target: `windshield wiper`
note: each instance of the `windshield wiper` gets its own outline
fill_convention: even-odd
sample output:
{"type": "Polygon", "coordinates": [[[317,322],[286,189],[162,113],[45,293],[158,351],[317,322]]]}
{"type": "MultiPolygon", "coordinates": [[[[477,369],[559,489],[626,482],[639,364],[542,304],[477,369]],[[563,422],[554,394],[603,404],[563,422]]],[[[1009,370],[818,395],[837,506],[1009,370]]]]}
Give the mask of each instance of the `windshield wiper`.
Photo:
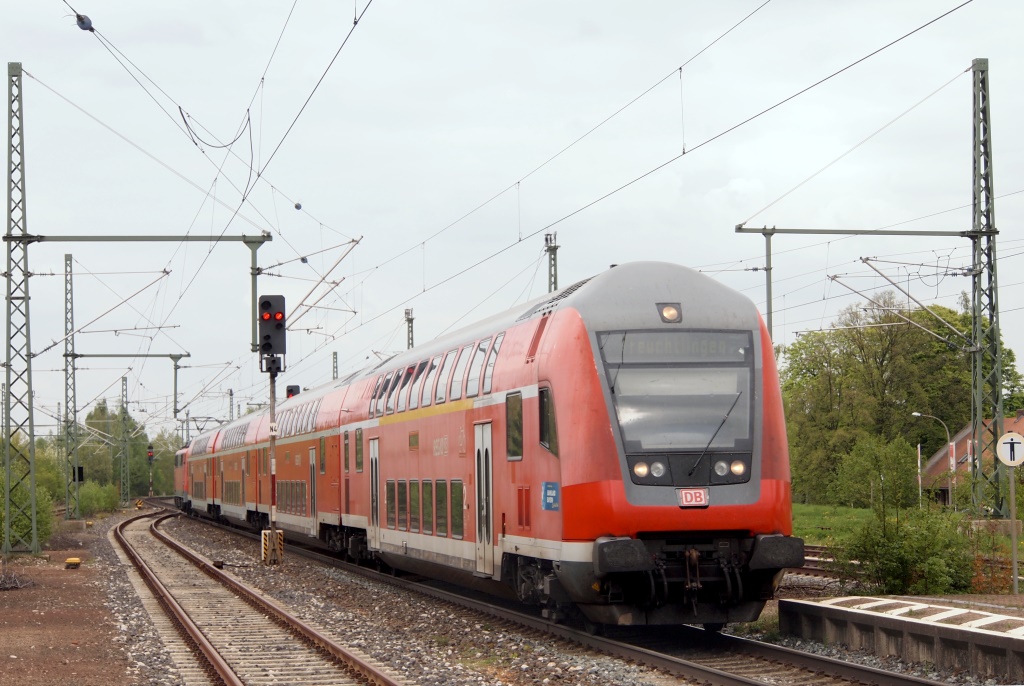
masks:
{"type": "Polygon", "coordinates": [[[735,407],[743,391],[741,389],[737,394],[729,409],[726,413],[702,452],[688,474],[688,477],[692,476],[712,443],[728,419],[731,413],[735,407]]]}

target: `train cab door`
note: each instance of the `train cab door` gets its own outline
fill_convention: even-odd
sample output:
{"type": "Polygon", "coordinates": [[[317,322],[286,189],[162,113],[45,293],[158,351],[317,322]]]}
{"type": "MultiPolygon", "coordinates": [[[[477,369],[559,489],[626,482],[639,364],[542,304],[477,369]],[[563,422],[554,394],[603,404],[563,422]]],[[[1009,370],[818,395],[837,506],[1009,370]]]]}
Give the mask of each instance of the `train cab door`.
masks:
{"type": "Polygon", "coordinates": [[[368,534],[368,547],[372,550],[378,550],[380,546],[379,541],[380,526],[379,505],[379,455],[378,438],[370,438],[369,442],[370,480],[370,520],[368,534]]]}
{"type": "Polygon", "coordinates": [[[474,425],[475,450],[476,490],[476,572],[478,576],[492,576],[494,564],[492,501],[492,483],[491,460],[492,453],[491,436],[492,425],[488,422],[474,425]]]}

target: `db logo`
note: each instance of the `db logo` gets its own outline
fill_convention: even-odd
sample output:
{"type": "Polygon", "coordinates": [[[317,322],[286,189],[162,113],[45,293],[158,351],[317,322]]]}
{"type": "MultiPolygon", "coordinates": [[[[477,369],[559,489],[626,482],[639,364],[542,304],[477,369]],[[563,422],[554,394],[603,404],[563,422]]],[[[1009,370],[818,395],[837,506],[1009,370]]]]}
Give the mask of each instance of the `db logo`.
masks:
{"type": "Polygon", "coordinates": [[[694,488],[690,489],[678,489],[677,492],[679,504],[680,507],[706,507],[709,505],[708,496],[708,489],[704,488],[694,488]]]}

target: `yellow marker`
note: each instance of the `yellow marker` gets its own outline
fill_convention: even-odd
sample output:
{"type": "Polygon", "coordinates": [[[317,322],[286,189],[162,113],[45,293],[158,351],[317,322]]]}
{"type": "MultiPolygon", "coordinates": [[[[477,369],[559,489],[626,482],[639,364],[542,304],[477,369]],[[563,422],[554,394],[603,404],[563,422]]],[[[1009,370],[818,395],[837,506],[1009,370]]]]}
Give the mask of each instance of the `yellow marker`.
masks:
{"type": "Polygon", "coordinates": [[[65,560],[65,569],[76,569],[80,567],[81,562],[80,558],[74,557],[70,557],[65,560]]]}

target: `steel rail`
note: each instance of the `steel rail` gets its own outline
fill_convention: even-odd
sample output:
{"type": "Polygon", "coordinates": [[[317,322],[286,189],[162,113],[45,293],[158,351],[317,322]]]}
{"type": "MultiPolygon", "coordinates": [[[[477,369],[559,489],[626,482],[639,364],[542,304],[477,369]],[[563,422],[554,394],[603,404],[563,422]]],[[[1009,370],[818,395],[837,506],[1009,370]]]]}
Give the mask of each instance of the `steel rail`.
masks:
{"type": "Polygon", "coordinates": [[[377,686],[405,686],[404,682],[397,681],[307,624],[292,615],[285,609],[267,597],[256,593],[251,589],[206,561],[189,549],[175,541],[159,530],[158,525],[168,518],[179,516],[177,514],[171,514],[161,517],[151,525],[151,531],[156,538],[187,559],[202,571],[228,587],[249,604],[268,614],[272,618],[294,632],[313,645],[358,673],[365,679],[377,686]]]}
{"type": "MultiPolygon", "coordinates": [[[[195,647],[201,655],[201,660],[208,665],[209,670],[227,686],[245,686],[216,649],[193,622],[187,613],[173,597],[127,540],[123,530],[131,523],[144,518],[158,516],[153,513],[145,513],[128,519],[116,526],[114,530],[116,539],[160,604],[178,629],[184,640],[195,647]]],[[[161,518],[166,518],[175,515],[165,515],[161,518]]]]}
{"type": "MultiPolygon", "coordinates": [[[[285,546],[295,554],[407,590],[413,591],[467,608],[590,648],[603,653],[645,665],[678,676],[720,686],[764,686],[763,680],[730,673],[639,645],[592,634],[512,609],[445,590],[352,564],[318,550],[289,543],[285,546]]],[[[714,650],[729,650],[767,661],[787,664],[837,679],[878,686],[943,686],[942,682],[896,673],[732,635],[712,633],[694,627],[682,626],[673,630],[687,636],[686,641],[678,641],[682,645],[702,644],[714,650]]],[[[200,519],[202,523],[248,538],[258,538],[255,534],[236,527],[200,519]]]]}

